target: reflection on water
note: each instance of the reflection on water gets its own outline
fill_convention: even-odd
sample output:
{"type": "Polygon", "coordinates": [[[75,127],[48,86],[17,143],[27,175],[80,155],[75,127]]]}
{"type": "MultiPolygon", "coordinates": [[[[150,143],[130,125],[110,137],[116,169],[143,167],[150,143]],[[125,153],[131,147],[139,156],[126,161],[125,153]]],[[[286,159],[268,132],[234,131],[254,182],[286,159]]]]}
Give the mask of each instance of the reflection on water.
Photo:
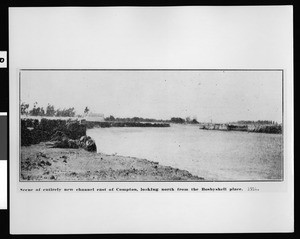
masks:
{"type": "Polygon", "coordinates": [[[88,130],[87,134],[96,140],[98,151],[107,154],[112,154],[116,153],[119,155],[137,157],[159,162],[162,165],[170,166],[187,170],[193,174],[203,177],[207,180],[215,180],[219,181],[228,180],[253,180],[282,179],[282,135],[255,133],[200,130],[198,126],[182,125],[173,125],[168,128],[97,128],[88,130]]]}

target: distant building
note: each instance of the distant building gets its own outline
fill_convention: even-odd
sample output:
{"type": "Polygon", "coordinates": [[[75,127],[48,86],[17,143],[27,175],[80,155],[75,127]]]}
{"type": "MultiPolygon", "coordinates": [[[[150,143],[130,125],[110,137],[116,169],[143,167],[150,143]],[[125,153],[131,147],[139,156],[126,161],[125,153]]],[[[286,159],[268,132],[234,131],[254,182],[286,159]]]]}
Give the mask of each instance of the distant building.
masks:
{"type": "Polygon", "coordinates": [[[104,114],[96,113],[88,113],[86,117],[85,118],[86,121],[95,122],[103,122],[105,121],[104,116],[104,114]]]}

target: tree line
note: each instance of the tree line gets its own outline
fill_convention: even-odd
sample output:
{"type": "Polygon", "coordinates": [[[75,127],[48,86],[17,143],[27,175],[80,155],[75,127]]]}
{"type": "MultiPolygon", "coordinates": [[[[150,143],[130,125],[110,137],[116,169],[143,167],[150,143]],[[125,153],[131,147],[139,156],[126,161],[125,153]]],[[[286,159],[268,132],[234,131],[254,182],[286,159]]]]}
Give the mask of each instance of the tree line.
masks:
{"type": "MultiPolygon", "coordinates": [[[[63,117],[72,117],[76,116],[76,112],[74,108],[74,107],[59,109],[61,108],[55,109],[54,105],[48,104],[46,108],[40,107],[37,102],[34,103],[32,108],[30,110],[29,108],[29,104],[22,102],[20,107],[21,115],[38,116],[50,116],[63,117]]],[[[89,108],[87,106],[84,111],[84,114],[87,114],[89,112],[89,108]]]]}
{"type": "MultiPolygon", "coordinates": [[[[54,105],[48,103],[47,107],[45,109],[42,107],[38,106],[37,102],[34,103],[32,108],[30,110],[29,108],[29,104],[22,102],[20,107],[21,115],[37,116],[41,116],[54,117],[52,116],[61,117],[76,117],[74,116],[82,117],[90,112],[90,109],[86,106],[82,115],[78,114],[76,114],[74,107],[67,108],[61,109],[60,108],[56,109],[55,109],[54,105]]],[[[177,123],[181,124],[186,123],[193,124],[197,124],[199,123],[196,118],[196,117],[191,118],[191,117],[182,118],[178,117],[172,117],[172,118],[168,120],[156,119],[152,118],[132,117],[123,118],[110,115],[110,116],[103,119],[106,121],[131,122],[156,122],[177,123]]]]}
{"type": "Polygon", "coordinates": [[[181,124],[186,123],[197,124],[199,123],[195,117],[192,120],[191,117],[183,118],[177,117],[173,117],[169,120],[156,119],[152,118],[133,117],[131,119],[130,117],[124,118],[115,117],[111,115],[110,116],[105,118],[105,121],[109,121],[126,122],[158,122],[175,123],[179,123],[181,124]]]}

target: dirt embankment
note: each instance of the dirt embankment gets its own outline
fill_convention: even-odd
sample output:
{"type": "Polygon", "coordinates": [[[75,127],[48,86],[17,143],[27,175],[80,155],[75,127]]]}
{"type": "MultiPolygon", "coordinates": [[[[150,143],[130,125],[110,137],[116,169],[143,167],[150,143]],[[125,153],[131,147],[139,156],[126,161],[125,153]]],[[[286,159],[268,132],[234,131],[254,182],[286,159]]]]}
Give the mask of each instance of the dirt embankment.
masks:
{"type": "Polygon", "coordinates": [[[194,176],[187,171],[167,166],[163,166],[156,162],[131,157],[127,157],[89,152],[81,148],[77,149],[47,148],[44,142],[36,145],[26,146],[21,147],[21,165],[20,180],[25,181],[100,181],[200,181],[205,180],[200,177],[194,176]]]}

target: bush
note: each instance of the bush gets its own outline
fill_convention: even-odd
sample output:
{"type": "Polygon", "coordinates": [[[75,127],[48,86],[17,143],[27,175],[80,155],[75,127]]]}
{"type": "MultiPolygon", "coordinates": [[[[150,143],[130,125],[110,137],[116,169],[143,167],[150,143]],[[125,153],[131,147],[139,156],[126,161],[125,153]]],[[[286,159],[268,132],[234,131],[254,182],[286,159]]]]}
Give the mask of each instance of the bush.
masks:
{"type": "Polygon", "coordinates": [[[86,126],[81,124],[76,121],[71,121],[67,123],[65,120],[54,120],[42,119],[40,123],[36,120],[26,119],[21,119],[21,146],[28,146],[32,144],[37,144],[41,142],[50,141],[56,133],[56,132],[60,132],[65,135],[69,138],[74,140],[78,139],[82,136],[86,135],[86,126]],[[28,129],[29,127],[33,128],[32,130],[28,129]]]}

